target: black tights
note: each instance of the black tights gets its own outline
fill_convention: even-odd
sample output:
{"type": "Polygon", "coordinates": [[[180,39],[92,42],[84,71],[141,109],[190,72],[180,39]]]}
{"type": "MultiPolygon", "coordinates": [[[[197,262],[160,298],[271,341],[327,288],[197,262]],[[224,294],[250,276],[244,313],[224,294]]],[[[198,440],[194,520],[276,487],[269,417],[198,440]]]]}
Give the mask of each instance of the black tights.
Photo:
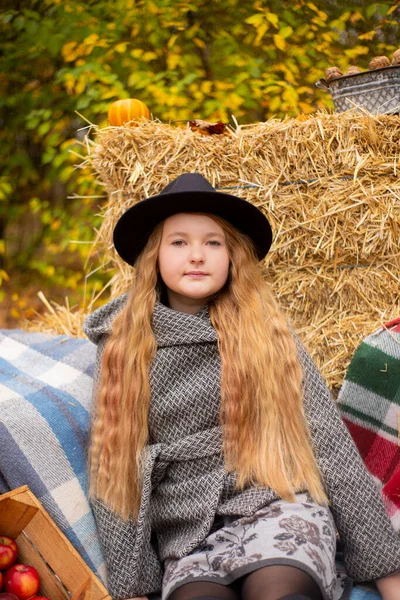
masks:
{"type": "Polygon", "coordinates": [[[208,582],[194,582],[182,585],[171,594],[170,600],[301,600],[321,600],[321,594],[318,586],[310,576],[300,569],[293,567],[280,565],[263,567],[239,579],[229,586],[208,582]]]}

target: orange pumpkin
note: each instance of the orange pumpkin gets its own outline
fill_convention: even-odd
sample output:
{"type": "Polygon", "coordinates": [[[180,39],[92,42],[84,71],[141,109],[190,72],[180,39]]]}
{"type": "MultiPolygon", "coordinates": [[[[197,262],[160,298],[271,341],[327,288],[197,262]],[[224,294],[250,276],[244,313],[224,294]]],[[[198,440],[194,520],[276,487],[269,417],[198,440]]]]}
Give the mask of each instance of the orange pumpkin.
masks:
{"type": "Polygon", "coordinates": [[[150,118],[150,113],[148,107],[141,101],[137,99],[123,99],[115,102],[111,105],[108,114],[109,123],[113,126],[120,126],[130,121],[137,119],[141,117],[150,118]]]}

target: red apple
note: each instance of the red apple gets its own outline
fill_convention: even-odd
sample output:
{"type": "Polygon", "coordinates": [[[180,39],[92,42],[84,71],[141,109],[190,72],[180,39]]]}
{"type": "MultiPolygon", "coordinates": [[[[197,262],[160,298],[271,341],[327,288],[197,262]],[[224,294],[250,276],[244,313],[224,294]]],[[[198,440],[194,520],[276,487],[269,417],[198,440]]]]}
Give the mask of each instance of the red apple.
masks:
{"type": "Polygon", "coordinates": [[[3,576],[1,572],[0,573],[0,593],[1,591],[1,590],[3,586],[3,576]]]}
{"type": "Polygon", "coordinates": [[[16,561],[18,553],[18,548],[16,542],[12,538],[5,536],[0,536],[0,570],[4,570],[8,568],[16,561]]]}
{"type": "MultiPolygon", "coordinates": [[[[30,600],[50,600],[49,598],[41,596],[35,596],[30,600]]],[[[1,594],[0,596],[0,600],[1,600],[1,594]]]]}
{"type": "Polygon", "coordinates": [[[17,596],[13,594],[9,593],[0,593],[0,600],[18,600],[17,596]]]}
{"type": "Polygon", "coordinates": [[[34,567],[22,564],[15,564],[6,571],[5,576],[5,591],[16,595],[21,600],[27,600],[39,592],[40,581],[38,573],[34,567]]]}

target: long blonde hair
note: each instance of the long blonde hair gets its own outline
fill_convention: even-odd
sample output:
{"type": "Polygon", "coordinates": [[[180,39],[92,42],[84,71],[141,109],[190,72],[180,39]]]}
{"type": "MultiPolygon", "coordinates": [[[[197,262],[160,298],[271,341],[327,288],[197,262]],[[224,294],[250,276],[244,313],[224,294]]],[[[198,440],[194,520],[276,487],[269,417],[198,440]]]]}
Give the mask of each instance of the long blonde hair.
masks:
{"type": "MultiPolygon", "coordinates": [[[[223,452],[226,471],[235,471],[237,490],[249,485],[269,486],[282,498],[293,501],[296,490],[307,488],[312,499],[326,505],[327,499],[316,462],[303,409],[302,372],[294,340],[259,264],[251,240],[222,218],[206,213],[223,228],[230,260],[229,280],[209,304],[209,315],[218,335],[218,346],[221,359],[221,398],[220,421],[223,433],[223,452]]],[[[148,441],[148,417],[150,397],[149,368],[158,347],[151,326],[151,318],[156,300],[161,296],[163,284],[157,271],[157,261],[163,227],[161,222],[153,231],[135,265],[133,281],[124,309],[114,318],[112,330],[104,350],[90,439],[89,460],[90,494],[101,499],[126,519],[131,515],[137,519],[140,506],[142,481],[142,451],[148,441]]]]}

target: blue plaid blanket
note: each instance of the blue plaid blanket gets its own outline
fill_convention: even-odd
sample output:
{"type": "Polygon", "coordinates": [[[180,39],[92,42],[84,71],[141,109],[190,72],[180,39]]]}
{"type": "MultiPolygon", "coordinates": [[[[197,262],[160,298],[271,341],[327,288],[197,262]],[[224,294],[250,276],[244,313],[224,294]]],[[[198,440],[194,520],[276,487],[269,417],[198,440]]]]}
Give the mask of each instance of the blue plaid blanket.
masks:
{"type": "MultiPolygon", "coordinates": [[[[106,583],[106,570],[94,519],[87,498],[86,452],[96,347],[90,340],[28,332],[20,329],[5,330],[0,328],[0,494],[26,484],[42,503],[53,519],[93,571],[106,583]]],[[[373,592],[357,587],[352,591],[351,600],[376,600],[381,597],[373,592]]]]}
{"type": "Polygon", "coordinates": [[[39,333],[31,333],[20,329],[4,330],[0,331],[0,494],[26,484],[37,497],[66,536],[92,570],[104,581],[106,577],[104,561],[93,515],[87,499],[86,448],[96,346],[87,340],[39,333]]]}

